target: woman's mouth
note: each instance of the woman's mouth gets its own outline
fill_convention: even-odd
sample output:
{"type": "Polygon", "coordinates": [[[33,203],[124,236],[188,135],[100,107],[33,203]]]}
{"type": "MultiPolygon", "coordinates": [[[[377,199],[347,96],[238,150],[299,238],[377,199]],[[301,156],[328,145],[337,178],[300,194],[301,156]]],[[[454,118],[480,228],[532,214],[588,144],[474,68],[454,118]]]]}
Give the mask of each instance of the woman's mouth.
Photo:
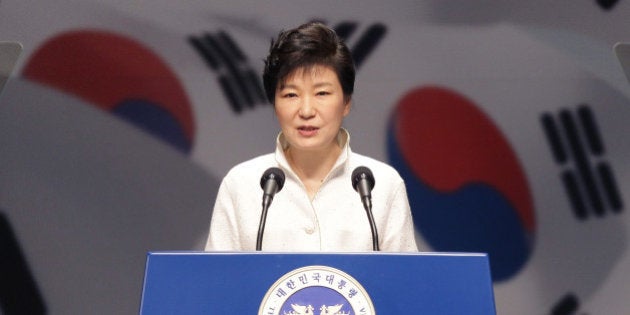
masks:
{"type": "Polygon", "coordinates": [[[319,128],[311,126],[301,126],[297,128],[300,135],[308,137],[313,136],[316,134],[319,128]]]}

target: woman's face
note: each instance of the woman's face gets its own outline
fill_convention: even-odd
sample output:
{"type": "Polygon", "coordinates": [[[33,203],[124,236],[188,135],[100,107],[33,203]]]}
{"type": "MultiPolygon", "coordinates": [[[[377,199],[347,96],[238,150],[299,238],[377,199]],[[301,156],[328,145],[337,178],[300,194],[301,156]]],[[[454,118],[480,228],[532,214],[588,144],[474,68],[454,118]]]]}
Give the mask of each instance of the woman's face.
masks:
{"type": "Polygon", "coordinates": [[[336,137],[341,127],[343,119],[350,111],[351,102],[344,97],[343,91],[336,73],[329,67],[316,65],[309,69],[299,68],[289,74],[283,82],[279,82],[275,95],[275,112],[282,131],[292,150],[297,150],[327,152],[337,146],[336,137]]]}

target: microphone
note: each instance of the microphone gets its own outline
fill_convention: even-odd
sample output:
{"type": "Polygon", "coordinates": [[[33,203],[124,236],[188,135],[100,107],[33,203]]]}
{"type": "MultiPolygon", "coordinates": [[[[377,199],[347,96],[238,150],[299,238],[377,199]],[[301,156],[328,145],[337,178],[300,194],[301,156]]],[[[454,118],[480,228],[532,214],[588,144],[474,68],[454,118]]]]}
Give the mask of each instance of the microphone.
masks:
{"type": "Polygon", "coordinates": [[[370,169],[364,166],[358,166],[353,172],[351,176],[352,180],[352,186],[360,195],[362,201],[365,208],[372,209],[371,200],[371,191],[375,185],[375,181],[372,173],[370,169]]]}
{"type": "Polygon", "coordinates": [[[262,247],[262,239],[263,237],[266,219],[268,209],[273,199],[274,195],[282,189],[284,184],[285,178],[284,172],[280,169],[276,167],[271,167],[264,172],[261,178],[260,185],[263,190],[262,209],[256,245],[256,250],[260,251],[262,247]]]}
{"type": "Polygon", "coordinates": [[[372,212],[371,191],[375,184],[375,179],[370,169],[364,166],[358,166],[352,173],[351,177],[354,190],[358,192],[360,196],[369,221],[372,234],[373,246],[374,251],[379,251],[378,234],[372,212]]]}

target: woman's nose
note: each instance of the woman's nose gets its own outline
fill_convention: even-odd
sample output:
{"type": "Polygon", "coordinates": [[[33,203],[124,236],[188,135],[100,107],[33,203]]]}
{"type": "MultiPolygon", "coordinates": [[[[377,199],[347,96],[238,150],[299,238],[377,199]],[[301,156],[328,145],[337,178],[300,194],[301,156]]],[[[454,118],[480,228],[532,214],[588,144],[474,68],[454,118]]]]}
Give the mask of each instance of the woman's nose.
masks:
{"type": "Polygon", "coordinates": [[[314,109],[312,105],[312,99],[311,101],[308,97],[303,99],[300,105],[299,112],[300,117],[305,118],[310,118],[315,115],[314,114],[314,109]]]}

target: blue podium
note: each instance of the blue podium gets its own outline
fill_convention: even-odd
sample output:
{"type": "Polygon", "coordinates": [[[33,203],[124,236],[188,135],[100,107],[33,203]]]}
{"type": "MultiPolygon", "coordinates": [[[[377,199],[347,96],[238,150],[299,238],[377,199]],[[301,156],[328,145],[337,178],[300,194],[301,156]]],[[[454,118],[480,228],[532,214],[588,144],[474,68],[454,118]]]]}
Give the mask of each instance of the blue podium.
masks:
{"type": "Polygon", "coordinates": [[[148,253],[140,314],[324,314],[388,315],[399,314],[496,314],[488,258],[486,254],[410,253],[286,253],[247,252],[158,252],[148,253]]]}

